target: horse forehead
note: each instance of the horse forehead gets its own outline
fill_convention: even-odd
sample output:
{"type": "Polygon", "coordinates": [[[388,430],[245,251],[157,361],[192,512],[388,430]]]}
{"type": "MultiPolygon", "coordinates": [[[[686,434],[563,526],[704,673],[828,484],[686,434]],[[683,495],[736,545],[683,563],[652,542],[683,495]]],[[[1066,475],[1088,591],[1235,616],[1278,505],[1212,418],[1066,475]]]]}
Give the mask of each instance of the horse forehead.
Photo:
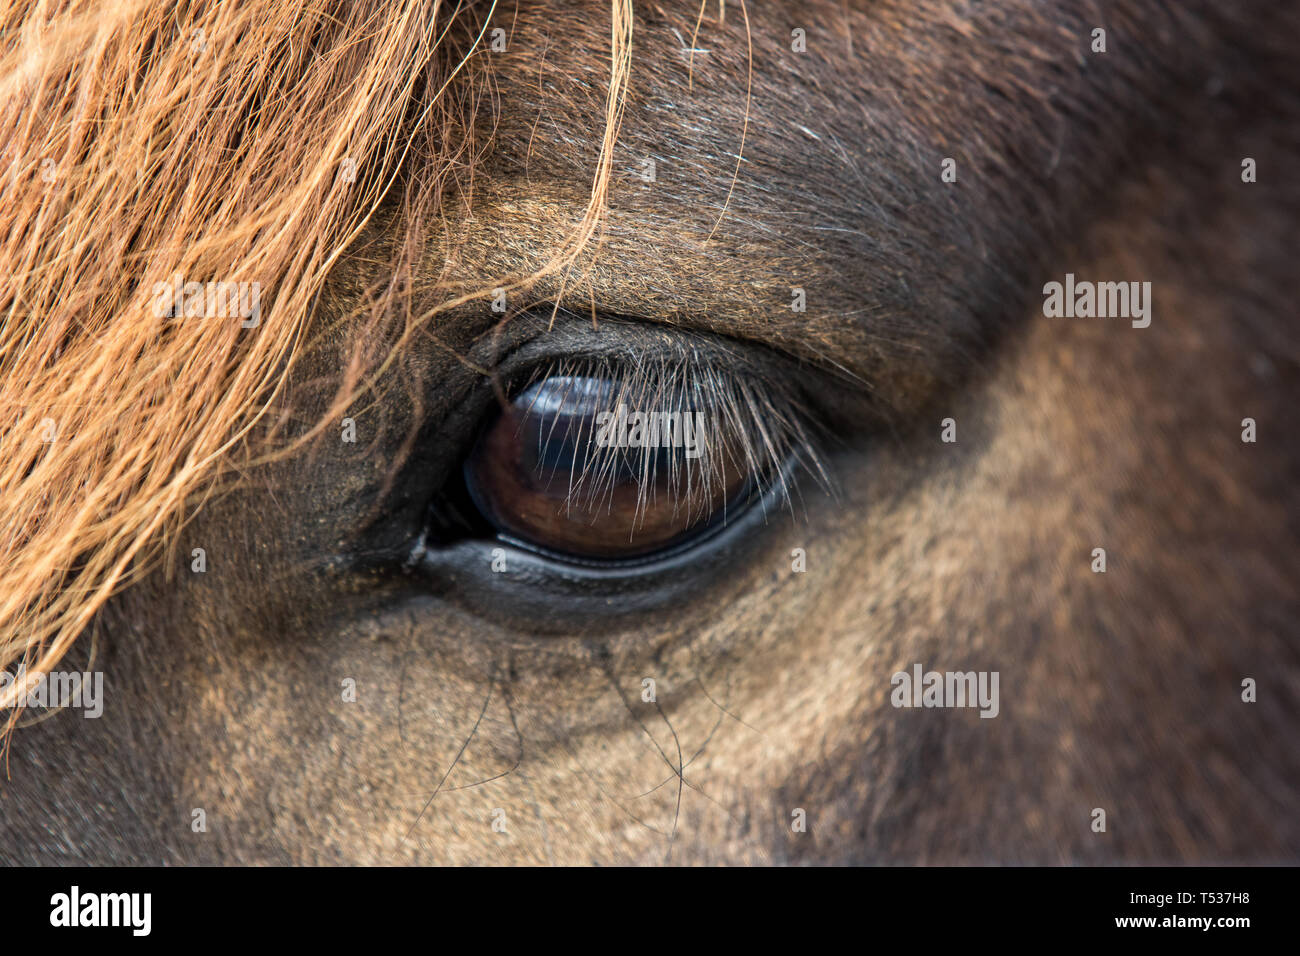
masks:
{"type": "MultiPolygon", "coordinates": [[[[609,189],[602,202],[599,236],[579,261],[577,289],[567,269],[531,286],[534,299],[568,298],[584,309],[701,326],[740,338],[786,338],[822,342],[830,352],[851,352],[856,329],[842,321],[863,298],[864,285],[851,278],[867,269],[890,279],[874,284],[870,301],[885,310],[903,289],[882,259],[895,253],[869,218],[883,207],[864,192],[860,142],[845,150],[844,141],[862,137],[864,118],[858,100],[831,94],[836,72],[870,83],[861,65],[848,74],[847,50],[810,58],[792,73],[791,10],[820,18],[814,36],[844,15],[836,4],[782,4],[749,11],[748,29],[734,7],[720,25],[712,9],[696,31],[697,8],[637,9],[627,94],[610,160],[609,189]],[[790,308],[797,288],[818,287],[809,312],[790,308]]],[[[506,20],[504,50],[485,54],[464,80],[492,92],[480,102],[475,121],[487,142],[472,180],[443,211],[444,242],[430,252],[428,268],[468,287],[488,276],[528,276],[545,267],[567,244],[589,209],[605,140],[610,73],[609,6],[533,4],[506,20]]],[[[893,188],[882,166],[874,187],[893,188]]]]}
{"type": "MultiPolygon", "coordinates": [[[[990,204],[956,202],[940,187],[938,142],[961,140],[959,127],[974,125],[955,95],[948,105],[936,106],[932,88],[963,62],[959,30],[937,28],[933,3],[854,5],[817,1],[729,7],[721,21],[712,5],[701,21],[697,4],[636,9],[626,101],[612,153],[604,153],[610,74],[609,4],[525,5],[503,21],[502,50],[491,46],[467,68],[466,82],[482,84],[476,121],[485,144],[471,183],[445,211],[445,241],[430,257],[429,267],[468,286],[485,277],[530,275],[552,261],[587,213],[602,155],[611,163],[598,240],[576,270],[555,275],[532,288],[539,300],[565,295],[596,311],[702,325],[728,336],[809,343],[864,378],[882,378],[885,360],[908,376],[927,378],[954,329],[968,323],[963,286],[981,271],[964,259],[988,251],[968,238],[996,229],[990,204]],[[878,344],[885,337],[895,344],[886,357],[878,344]]],[[[970,140],[993,151],[992,131],[970,140]]],[[[1041,124],[1025,122],[1018,131],[1033,138],[1041,124]]]]}

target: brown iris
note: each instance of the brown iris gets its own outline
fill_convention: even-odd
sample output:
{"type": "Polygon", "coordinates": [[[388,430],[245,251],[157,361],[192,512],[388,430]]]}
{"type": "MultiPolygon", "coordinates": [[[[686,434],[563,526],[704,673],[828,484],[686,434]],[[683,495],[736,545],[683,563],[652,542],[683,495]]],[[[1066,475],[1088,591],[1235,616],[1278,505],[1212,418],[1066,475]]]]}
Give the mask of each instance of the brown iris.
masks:
{"type": "Polygon", "coordinates": [[[681,542],[712,524],[747,488],[749,475],[735,465],[728,438],[708,410],[677,403],[655,408],[636,408],[612,378],[554,375],[527,388],[490,426],[465,465],[466,486],[479,510],[500,531],[550,550],[592,558],[621,558],[641,556],[681,542]]]}

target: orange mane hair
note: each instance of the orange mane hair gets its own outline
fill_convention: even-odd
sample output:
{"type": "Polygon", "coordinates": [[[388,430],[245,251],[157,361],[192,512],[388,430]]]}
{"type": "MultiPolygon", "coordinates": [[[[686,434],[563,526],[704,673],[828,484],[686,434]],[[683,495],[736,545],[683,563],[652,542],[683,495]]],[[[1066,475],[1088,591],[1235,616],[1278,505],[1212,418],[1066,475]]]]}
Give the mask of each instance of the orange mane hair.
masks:
{"type": "MultiPolygon", "coordinates": [[[[53,668],[113,594],[149,571],[249,438],[286,381],[326,277],[389,192],[413,147],[421,150],[421,195],[437,196],[458,161],[457,135],[470,121],[452,82],[480,52],[495,3],[485,10],[450,9],[438,0],[250,0],[214,5],[136,0],[47,3],[21,0],[0,11],[0,235],[0,448],[0,670],[21,662],[32,678],[53,668]],[[155,287],[179,274],[187,281],[260,284],[261,320],[249,329],[237,318],[171,317],[153,308],[155,287]]],[[[531,280],[568,267],[600,228],[628,77],[632,25],[631,0],[613,0],[611,71],[604,140],[586,213],[558,254],[531,280]]],[[[367,377],[354,367],[334,407],[346,406],[367,377]]],[[[13,725],[24,690],[15,682],[0,697],[13,725]]],[[[490,292],[470,291],[440,305],[438,312],[490,292]]]]}

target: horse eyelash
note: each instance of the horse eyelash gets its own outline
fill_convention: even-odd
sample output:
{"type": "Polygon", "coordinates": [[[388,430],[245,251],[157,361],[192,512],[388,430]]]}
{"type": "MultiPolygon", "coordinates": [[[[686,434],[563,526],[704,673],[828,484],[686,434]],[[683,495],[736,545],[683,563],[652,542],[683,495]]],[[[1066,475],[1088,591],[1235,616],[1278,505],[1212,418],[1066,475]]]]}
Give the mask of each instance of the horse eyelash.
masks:
{"type": "MultiPolygon", "coordinates": [[[[670,456],[667,486],[674,510],[684,507],[690,520],[707,518],[716,481],[724,485],[735,468],[751,483],[754,496],[765,503],[772,491],[782,507],[795,513],[795,475],[805,470],[824,491],[832,487],[816,443],[813,415],[795,393],[776,376],[762,380],[741,375],[714,362],[702,361],[693,356],[605,356],[561,359],[535,369],[519,391],[549,378],[593,378],[613,382],[610,412],[623,405],[631,412],[705,412],[705,433],[716,440],[701,442],[699,459],[670,456]]],[[[642,516],[656,494],[659,462],[658,449],[593,446],[571,484],[565,504],[571,510],[580,499],[588,514],[611,501],[617,471],[631,458],[638,483],[637,513],[642,516]]],[[[578,434],[578,443],[595,436],[578,434]]]]}

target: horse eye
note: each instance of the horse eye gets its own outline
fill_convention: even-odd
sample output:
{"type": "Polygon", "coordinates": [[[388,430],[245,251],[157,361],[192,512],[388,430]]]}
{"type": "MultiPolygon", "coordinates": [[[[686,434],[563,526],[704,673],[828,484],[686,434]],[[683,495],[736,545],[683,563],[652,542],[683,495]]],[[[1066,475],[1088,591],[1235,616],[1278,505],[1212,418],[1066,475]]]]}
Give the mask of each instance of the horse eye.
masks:
{"type": "Polygon", "coordinates": [[[669,407],[639,408],[618,381],[607,377],[551,376],[527,388],[488,427],[464,466],[466,486],[478,511],[497,531],[548,550],[585,558],[610,559],[638,557],[685,543],[713,526],[718,519],[744,502],[754,478],[736,464],[735,438],[710,410],[682,400],[669,401],[669,407]]]}

